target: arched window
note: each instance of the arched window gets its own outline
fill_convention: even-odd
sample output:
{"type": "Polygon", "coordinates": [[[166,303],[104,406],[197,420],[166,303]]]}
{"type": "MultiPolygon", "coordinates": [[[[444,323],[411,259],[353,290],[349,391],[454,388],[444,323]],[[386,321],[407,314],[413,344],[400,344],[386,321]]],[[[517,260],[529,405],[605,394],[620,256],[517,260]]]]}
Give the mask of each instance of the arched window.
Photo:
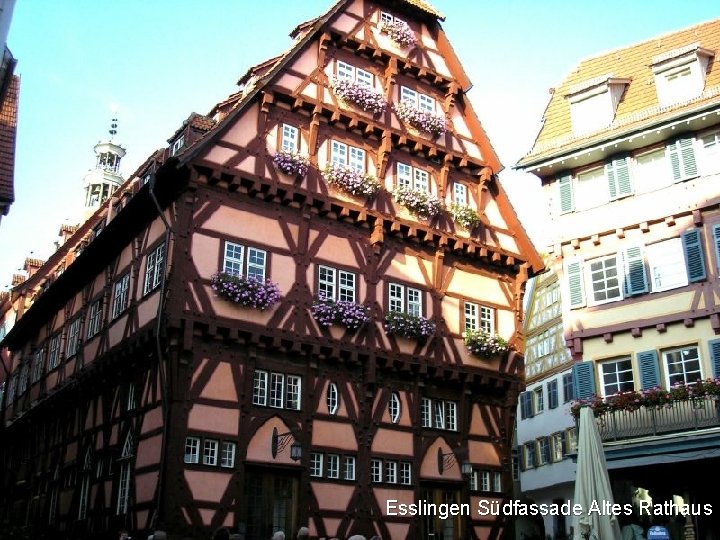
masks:
{"type": "Polygon", "coordinates": [[[339,395],[337,386],[334,382],[330,382],[327,387],[326,400],[328,412],[329,414],[333,415],[337,414],[337,411],[339,403],[339,395]]]}
{"type": "Polygon", "coordinates": [[[399,421],[401,413],[401,405],[399,396],[397,392],[392,392],[390,398],[388,405],[388,411],[390,416],[391,422],[396,423],[399,421]]]}

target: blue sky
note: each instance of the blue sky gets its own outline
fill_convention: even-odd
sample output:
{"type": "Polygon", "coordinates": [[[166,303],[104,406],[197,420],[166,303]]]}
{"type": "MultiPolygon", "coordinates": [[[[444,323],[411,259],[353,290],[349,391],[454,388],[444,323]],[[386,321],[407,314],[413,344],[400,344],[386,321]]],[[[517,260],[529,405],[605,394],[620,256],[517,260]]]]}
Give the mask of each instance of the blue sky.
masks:
{"type": "MultiPolygon", "coordinates": [[[[77,220],[77,207],[82,204],[82,176],[94,166],[93,144],[107,136],[113,106],[117,106],[120,130],[116,139],[128,149],[122,170],[126,177],[169,138],[193,110],[202,114],[235,90],[235,82],[252,65],[283,52],[292,44],[288,34],[298,23],[319,16],[334,3],[330,0],[278,0],[262,3],[239,0],[104,0],[17,0],[7,44],[19,62],[15,72],[22,76],[15,178],[16,201],[0,225],[0,290],[5,290],[27,256],[48,257],[61,223],[77,220]]],[[[448,17],[442,25],[474,85],[468,95],[506,169],[500,176],[526,228],[543,251],[544,205],[538,197],[538,180],[530,175],[509,170],[512,165],[532,147],[551,88],[557,85],[583,58],[720,16],[716,3],[709,0],[634,2],[611,0],[503,0],[433,0],[433,4],[448,17]]]]}

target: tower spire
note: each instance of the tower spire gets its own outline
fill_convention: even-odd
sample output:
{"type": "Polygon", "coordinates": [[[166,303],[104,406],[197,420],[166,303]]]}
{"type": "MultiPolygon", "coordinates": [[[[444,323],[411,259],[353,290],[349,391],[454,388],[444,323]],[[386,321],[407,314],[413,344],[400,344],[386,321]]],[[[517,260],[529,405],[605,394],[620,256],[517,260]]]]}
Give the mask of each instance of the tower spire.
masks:
{"type": "Polygon", "coordinates": [[[118,121],[115,115],[111,120],[108,139],[97,143],[94,148],[96,156],[96,167],[85,175],[84,180],[85,201],[84,206],[84,218],[86,219],[96,211],[99,207],[122,183],[124,179],[120,173],[120,162],[126,153],[125,149],[114,141],[117,134],[118,121]]]}

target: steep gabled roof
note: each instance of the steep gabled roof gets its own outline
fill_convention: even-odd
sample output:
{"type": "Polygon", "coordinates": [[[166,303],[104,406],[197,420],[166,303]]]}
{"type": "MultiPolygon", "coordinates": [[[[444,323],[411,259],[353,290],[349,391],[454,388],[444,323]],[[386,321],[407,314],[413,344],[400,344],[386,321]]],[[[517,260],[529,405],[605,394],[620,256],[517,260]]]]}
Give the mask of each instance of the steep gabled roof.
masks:
{"type": "Polygon", "coordinates": [[[0,215],[7,214],[10,205],[14,200],[14,170],[18,107],[19,81],[19,76],[12,76],[5,94],[0,105],[0,215]]]}
{"type": "Polygon", "coordinates": [[[717,64],[720,53],[720,19],[716,19],[623,48],[610,51],[583,60],[553,92],[544,115],[544,122],[531,151],[517,163],[518,167],[530,166],[551,158],[594,145],[600,141],[632,133],[704,108],[720,101],[720,68],[717,64]],[[696,98],[667,107],[660,107],[652,66],[668,55],[676,55],[683,51],[689,52],[695,48],[708,50],[715,53],[715,61],[710,63],[706,76],[704,92],[696,98]],[[570,106],[566,97],[590,81],[607,78],[609,74],[620,79],[629,79],[630,83],[618,105],[615,117],[609,127],[597,131],[574,136],[571,125],[570,106]]]}

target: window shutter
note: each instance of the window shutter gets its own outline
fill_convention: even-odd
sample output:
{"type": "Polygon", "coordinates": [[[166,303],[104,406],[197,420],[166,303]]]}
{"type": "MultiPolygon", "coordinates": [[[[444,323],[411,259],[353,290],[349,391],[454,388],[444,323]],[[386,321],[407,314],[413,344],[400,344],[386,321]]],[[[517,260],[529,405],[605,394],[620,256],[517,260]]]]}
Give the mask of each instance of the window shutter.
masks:
{"type": "Polygon", "coordinates": [[[648,292],[648,283],[643,253],[642,249],[638,246],[626,248],[622,255],[624,263],[625,277],[625,291],[627,295],[634,295],[648,292]]]}
{"type": "Polygon", "coordinates": [[[697,166],[694,153],[694,138],[681,138],[670,144],[670,155],[673,177],[675,181],[682,180],[686,178],[697,176],[697,166]]]}
{"type": "Polygon", "coordinates": [[[520,396],[521,419],[529,418],[533,416],[532,411],[532,397],[530,392],[522,392],[520,396]]]}
{"type": "Polygon", "coordinates": [[[630,178],[628,163],[628,157],[623,157],[614,159],[605,165],[605,171],[609,190],[610,198],[614,199],[632,194],[632,186],[630,178]]]}
{"type": "Polygon", "coordinates": [[[713,225],[713,243],[715,252],[718,274],[720,274],[720,224],[713,225]]]}
{"type": "Polygon", "coordinates": [[[639,365],[641,388],[644,390],[655,387],[660,386],[660,380],[657,350],[638,352],[637,357],[639,365]]]}
{"type": "Polygon", "coordinates": [[[585,296],[582,271],[582,263],[578,260],[567,261],[565,269],[569,293],[569,298],[570,308],[585,307],[585,296]]]}
{"type": "Polygon", "coordinates": [[[566,213],[574,211],[574,204],[572,186],[572,178],[570,174],[558,177],[558,184],[560,200],[560,213],[566,213]]]}
{"type": "Polygon", "coordinates": [[[557,379],[552,380],[547,383],[548,389],[548,408],[553,409],[557,408],[558,404],[558,383],[557,379]]]}
{"type": "Polygon", "coordinates": [[[574,364],[572,369],[575,398],[580,400],[589,398],[596,394],[596,390],[594,372],[594,366],[592,361],[587,361],[574,364]]]}
{"type": "Polygon", "coordinates": [[[708,347],[709,347],[713,372],[714,377],[720,377],[720,339],[716,339],[708,342],[708,347]]]}
{"type": "Polygon", "coordinates": [[[682,238],[683,245],[688,275],[688,281],[692,283],[706,279],[706,274],[704,256],[702,245],[701,235],[699,229],[693,229],[683,233],[682,238]]]}

